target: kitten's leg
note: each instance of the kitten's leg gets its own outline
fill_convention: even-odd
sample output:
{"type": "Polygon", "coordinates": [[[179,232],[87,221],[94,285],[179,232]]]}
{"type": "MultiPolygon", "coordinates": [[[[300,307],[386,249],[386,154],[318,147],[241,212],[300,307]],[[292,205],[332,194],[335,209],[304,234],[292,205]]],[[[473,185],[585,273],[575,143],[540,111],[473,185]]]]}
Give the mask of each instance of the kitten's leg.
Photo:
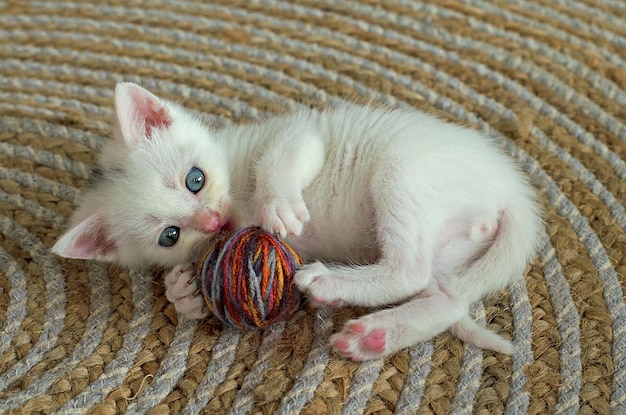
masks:
{"type": "Polygon", "coordinates": [[[371,201],[374,212],[374,220],[380,257],[377,263],[357,266],[348,266],[315,262],[303,266],[295,275],[295,282],[302,291],[307,293],[318,303],[333,305],[344,303],[366,306],[378,306],[397,302],[413,296],[428,286],[432,278],[432,266],[437,247],[437,238],[443,227],[444,217],[425,204],[421,206],[418,201],[427,198],[417,194],[412,194],[406,190],[410,185],[387,168],[379,174],[384,179],[372,180],[370,194],[376,195],[371,201]]]}
{"type": "Polygon", "coordinates": [[[348,321],[344,326],[342,331],[331,336],[330,342],[334,350],[341,355],[359,361],[374,359],[387,355],[419,342],[428,340],[444,331],[463,317],[467,309],[463,302],[437,289],[427,289],[414,299],[399,306],[370,314],[355,320],[348,321]]]}
{"type": "Polygon", "coordinates": [[[377,312],[346,323],[341,332],[334,334],[330,340],[333,349],[339,354],[357,361],[374,359],[391,354],[419,342],[426,341],[448,329],[463,340],[479,347],[511,355],[514,350],[512,342],[487,329],[476,324],[467,314],[467,306],[456,298],[440,291],[426,290],[416,298],[397,307],[377,312]]]}
{"type": "Polygon", "coordinates": [[[345,303],[366,306],[375,306],[384,305],[400,301],[417,293],[427,285],[433,276],[452,273],[485,250],[489,243],[494,240],[499,228],[498,215],[489,213],[480,213],[470,218],[456,219],[445,224],[438,234],[437,238],[422,238],[428,231],[423,228],[418,230],[415,219],[410,216],[406,221],[406,226],[393,222],[403,217],[398,209],[391,218],[383,221],[384,225],[379,232],[383,253],[381,260],[376,264],[352,267],[324,264],[317,262],[303,266],[294,279],[301,290],[309,293],[316,305],[322,304],[337,306],[345,303]],[[422,234],[421,238],[411,236],[422,234]],[[415,240],[421,241],[416,245],[415,240]]]}
{"type": "Polygon", "coordinates": [[[168,300],[174,304],[177,313],[189,319],[199,319],[207,317],[209,313],[198,285],[197,278],[195,278],[195,267],[190,264],[187,265],[174,267],[165,277],[166,296],[168,300]]]}
{"type": "Polygon", "coordinates": [[[257,159],[255,165],[255,173],[256,185],[254,197],[257,215],[256,220],[267,231],[278,234],[284,238],[289,234],[300,235],[304,226],[310,219],[309,211],[302,197],[302,192],[313,180],[317,175],[322,167],[324,159],[324,147],[320,137],[310,131],[288,139],[277,139],[267,147],[257,159]]]}
{"type": "MultiPolygon", "coordinates": [[[[341,306],[346,304],[373,307],[399,302],[418,293],[428,284],[428,280],[424,281],[417,275],[421,273],[416,269],[413,275],[404,270],[395,270],[387,262],[361,266],[348,266],[325,264],[318,262],[303,265],[296,273],[294,281],[301,291],[307,293],[312,300],[312,305],[316,306],[325,305],[333,307],[341,306]]],[[[423,266],[424,273],[430,273],[429,267],[423,266]]]]}

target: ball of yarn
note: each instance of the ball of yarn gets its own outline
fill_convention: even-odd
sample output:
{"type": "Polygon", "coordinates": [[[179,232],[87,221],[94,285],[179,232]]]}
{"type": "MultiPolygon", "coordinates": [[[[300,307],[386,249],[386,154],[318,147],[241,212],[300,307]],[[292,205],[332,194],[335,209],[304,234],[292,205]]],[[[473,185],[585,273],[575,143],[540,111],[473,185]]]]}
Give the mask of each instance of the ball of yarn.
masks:
{"type": "Polygon", "coordinates": [[[292,315],[300,305],[301,293],[292,281],[296,270],[300,264],[300,259],[296,252],[285,242],[258,227],[249,227],[224,233],[213,240],[211,245],[198,265],[198,273],[204,298],[209,310],[224,323],[242,328],[265,328],[292,315]]]}

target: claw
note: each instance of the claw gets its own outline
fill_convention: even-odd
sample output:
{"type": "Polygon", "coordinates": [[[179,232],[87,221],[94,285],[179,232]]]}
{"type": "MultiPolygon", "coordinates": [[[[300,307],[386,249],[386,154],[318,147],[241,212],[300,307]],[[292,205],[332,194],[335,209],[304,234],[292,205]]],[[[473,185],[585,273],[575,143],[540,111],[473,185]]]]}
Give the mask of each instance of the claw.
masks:
{"type": "Polygon", "coordinates": [[[202,318],[208,314],[202,295],[202,290],[194,271],[195,267],[192,263],[187,265],[177,267],[165,276],[166,298],[173,303],[178,313],[183,316],[194,319],[202,318]]]}

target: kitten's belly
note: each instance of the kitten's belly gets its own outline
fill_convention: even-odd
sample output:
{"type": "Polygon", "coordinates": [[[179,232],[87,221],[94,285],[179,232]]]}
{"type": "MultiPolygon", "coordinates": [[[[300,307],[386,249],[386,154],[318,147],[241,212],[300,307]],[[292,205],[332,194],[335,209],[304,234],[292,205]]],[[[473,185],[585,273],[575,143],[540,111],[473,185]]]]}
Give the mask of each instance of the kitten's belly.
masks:
{"type": "Polygon", "coordinates": [[[299,237],[292,237],[289,241],[306,263],[313,260],[350,264],[365,264],[375,262],[380,254],[372,232],[360,232],[356,233],[342,224],[327,222],[323,224],[313,222],[309,222],[299,237]]]}
{"type": "Polygon", "coordinates": [[[346,202],[349,198],[333,201],[332,198],[321,203],[306,201],[312,218],[306,225],[301,235],[297,237],[292,237],[289,241],[305,261],[318,260],[326,262],[334,262],[350,264],[365,264],[375,262],[379,256],[379,252],[371,209],[365,201],[346,206],[346,202]]]}

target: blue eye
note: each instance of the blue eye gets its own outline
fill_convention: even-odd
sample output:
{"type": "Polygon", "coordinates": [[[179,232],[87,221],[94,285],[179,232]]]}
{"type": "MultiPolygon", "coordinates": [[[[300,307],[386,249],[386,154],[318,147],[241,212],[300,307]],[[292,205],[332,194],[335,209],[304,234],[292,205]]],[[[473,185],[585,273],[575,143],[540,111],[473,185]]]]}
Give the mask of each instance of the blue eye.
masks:
{"type": "Polygon", "coordinates": [[[176,244],[179,238],[180,234],[180,228],[175,226],[171,226],[164,229],[161,233],[158,240],[158,245],[165,247],[170,247],[176,244]]]}
{"type": "Polygon", "coordinates": [[[197,167],[193,167],[186,176],[185,181],[186,186],[188,190],[195,194],[201,190],[203,186],[205,181],[205,177],[203,172],[197,167]]]}

